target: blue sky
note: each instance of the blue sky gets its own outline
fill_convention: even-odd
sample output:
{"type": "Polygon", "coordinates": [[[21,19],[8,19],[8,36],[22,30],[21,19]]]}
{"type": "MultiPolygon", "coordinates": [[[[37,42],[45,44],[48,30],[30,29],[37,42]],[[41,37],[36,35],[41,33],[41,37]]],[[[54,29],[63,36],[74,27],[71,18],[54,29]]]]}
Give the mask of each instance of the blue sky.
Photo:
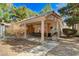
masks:
{"type": "MultiPolygon", "coordinates": [[[[16,7],[24,6],[34,11],[35,12],[39,13],[41,10],[42,9],[43,9],[46,4],[47,3],[14,3],[13,5],[16,7]]],[[[56,13],[57,12],[59,8],[66,6],[66,4],[62,3],[51,3],[52,11],[53,9],[56,13]]]]}

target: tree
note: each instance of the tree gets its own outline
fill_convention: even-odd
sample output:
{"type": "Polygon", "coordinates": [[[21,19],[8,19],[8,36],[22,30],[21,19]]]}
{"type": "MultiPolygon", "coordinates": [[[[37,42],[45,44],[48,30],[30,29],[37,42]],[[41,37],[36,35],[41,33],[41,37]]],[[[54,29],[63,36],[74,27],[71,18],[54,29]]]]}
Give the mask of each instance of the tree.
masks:
{"type": "Polygon", "coordinates": [[[65,22],[66,22],[68,26],[72,26],[73,30],[74,29],[74,25],[78,23],[79,23],[79,16],[78,18],[79,14],[79,4],[77,4],[73,3],[75,4],[68,3],[70,4],[66,4],[68,5],[62,8],[60,8],[59,12],[61,15],[61,16],[65,17],[65,22]],[[67,16],[67,17],[66,18],[66,16],[67,16]]]}
{"type": "Polygon", "coordinates": [[[9,17],[9,9],[10,5],[8,4],[1,3],[0,6],[0,22],[4,22],[2,21],[6,22],[10,22],[9,17]]]}
{"type": "Polygon", "coordinates": [[[18,7],[18,8],[12,5],[13,4],[7,4],[4,3],[0,4],[0,22],[4,21],[5,22],[17,21],[22,20],[26,18],[26,19],[33,16],[37,16],[38,14],[35,12],[34,12],[31,10],[27,8],[22,6],[18,7]]]}
{"type": "Polygon", "coordinates": [[[52,9],[51,4],[47,3],[49,4],[46,4],[44,8],[41,10],[40,14],[44,14],[49,12],[53,10],[52,9]]]}
{"type": "Polygon", "coordinates": [[[11,17],[17,19],[18,22],[18,20],[22,20],[26,18],[27,18],[38,15],[38,14],[29,9],[25,7],[22,6],[18,8],[14,7],[13,8],[11,12],[12,12],[12,13],[11,17]]]}
{"type": "Polygon", "coordinates": [[[17,8],[12,5],[11,8],[10,13],[9,11],[10,15],[10,19],[12,19],[12,21],[16,21],[16,10],[17,8]]]}

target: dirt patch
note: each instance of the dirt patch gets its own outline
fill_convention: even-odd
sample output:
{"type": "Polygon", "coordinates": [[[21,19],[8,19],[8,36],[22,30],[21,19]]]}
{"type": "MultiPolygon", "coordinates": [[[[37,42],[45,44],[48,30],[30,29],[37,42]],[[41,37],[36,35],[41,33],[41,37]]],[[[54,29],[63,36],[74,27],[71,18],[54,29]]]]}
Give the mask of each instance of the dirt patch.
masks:
{"type": "Polygon", "coordinates": [[[32,48],[40,44],[36,42],[32,42],[27,40],[21,39],[17,40],[13,39],[15,40],[8,40],[0,41],[0,55],[3,56],[5,55],[6,56],[10,55],[8,56],[12,55],[16,55],[19,54],[19,53],[24,51],[28,51],[32,48]]]}
{"type": "Polygon", "coordinates": [[[0,56],[11,56],[19,54],[18,53],[12,50],[10,45],[7,44],[5,45],[4,46],[2,41],[0,41],[0,56]]]}

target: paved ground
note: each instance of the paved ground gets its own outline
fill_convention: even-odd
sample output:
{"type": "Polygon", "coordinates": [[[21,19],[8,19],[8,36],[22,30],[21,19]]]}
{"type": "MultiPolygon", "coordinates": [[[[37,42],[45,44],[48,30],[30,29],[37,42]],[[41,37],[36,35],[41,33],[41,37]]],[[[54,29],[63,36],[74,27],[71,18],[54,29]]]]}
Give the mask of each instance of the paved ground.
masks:
{"type": "Polygon", "coordinates": [[[71,38],[67,39],[68,38],[64,39],[60,39],[60,43],[59,41],[60,44],[51,50],[45,55],[50,56],[79,56],[79,38],[71,38]]]}
{"type": "Polygon", "coordinates": [[[46,41],[48,42],[44,42],[44,43],[33,48],[29,51],[28,52],[26,51],[19,54],[17,55],[22,56],[45,56],[47,53],[49,51],[56,47],[58,44],[58,42],[52,41],[46,41]]]}

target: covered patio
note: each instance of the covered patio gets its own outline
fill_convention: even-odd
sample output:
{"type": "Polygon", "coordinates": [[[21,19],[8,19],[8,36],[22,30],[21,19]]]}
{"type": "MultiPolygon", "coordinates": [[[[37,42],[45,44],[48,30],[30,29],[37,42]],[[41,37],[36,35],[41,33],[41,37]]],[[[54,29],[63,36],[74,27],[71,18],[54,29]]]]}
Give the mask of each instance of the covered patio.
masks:
{"type": "Polygon", "coordinates": [[[58,39],[61,33],[62,28],[62,24],[61,17],[55,13],[53,12],[49,13],[44,15],[33,17],[32,18],[23,20],[18,22],[19,26],[23,26],[25,28],[24,37],[26,39],[27,39],[29,35],[35,35],[33,34],[39,35],[40,39],[41,37],[40,42],[44,42],[46,37],[47,39],[48,37],[48,33],[49,33],[51,29],[49,28],[54,27],[57,29],[57,37],[58,39]]]}

